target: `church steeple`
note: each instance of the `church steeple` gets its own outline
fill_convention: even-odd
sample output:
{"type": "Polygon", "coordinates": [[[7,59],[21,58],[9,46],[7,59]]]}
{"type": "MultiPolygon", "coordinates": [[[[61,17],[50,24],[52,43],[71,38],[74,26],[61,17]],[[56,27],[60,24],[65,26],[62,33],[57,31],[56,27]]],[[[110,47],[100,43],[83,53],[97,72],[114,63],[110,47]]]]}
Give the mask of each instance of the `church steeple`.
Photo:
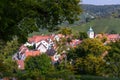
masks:
{"type": "Polygon", "coordinates": [[[90,38],[94,38],[94,32],[92,28],[93,27],[90,27],[87,33],[89,37],[90,38]]]}

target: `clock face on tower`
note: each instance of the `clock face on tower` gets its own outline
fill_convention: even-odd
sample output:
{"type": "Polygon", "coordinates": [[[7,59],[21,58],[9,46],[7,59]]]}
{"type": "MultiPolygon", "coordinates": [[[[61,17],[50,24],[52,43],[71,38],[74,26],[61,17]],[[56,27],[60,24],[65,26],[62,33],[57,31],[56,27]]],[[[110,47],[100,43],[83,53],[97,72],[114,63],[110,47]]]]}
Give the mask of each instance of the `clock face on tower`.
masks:
{"type": "Polygon", "coordinates": [[[89,38],[94,38],[94,32],[92,28],[90,26],[89,32],[88,30],[88,34],[89,38]]]}
{"type": "Polygon", "coordinates": [[[90,33],[89,37],[92,38],[94,38],[94,32],[90,32],[90,33]]]}
{"type": "Polygon", "coordinates": [[[89,34],[94,35],[94,33],[92,32],[89,34]]]}

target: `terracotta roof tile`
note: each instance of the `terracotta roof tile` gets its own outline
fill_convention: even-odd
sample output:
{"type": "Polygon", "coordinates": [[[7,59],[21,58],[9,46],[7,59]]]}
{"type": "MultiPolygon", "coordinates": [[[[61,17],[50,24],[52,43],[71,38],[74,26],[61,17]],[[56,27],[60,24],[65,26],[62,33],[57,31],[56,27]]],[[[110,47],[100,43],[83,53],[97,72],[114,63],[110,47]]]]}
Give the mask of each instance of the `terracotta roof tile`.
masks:
{"type": "Polygon", "coordinates": [[[108,37],[106,38],[111,39],[115,39],[119,38],[119,34],[110,34],[106,36],[108,37]]]}
{"type": "Polygon", "coordinates": [[[17,60],[18,68],[23,70],[24,68],[24,61],[22,60],[17,60]]]}
{"type": "Polygon", "coordinates": [[[25,53],[26,57],[31,56],[35,56],[40,55],[40,51],[28,51],[26,52],[25,53]]]}
{"type": "Polygon", "coordinates": [[[38,36],[34,36],[30,38],[28,38],[28,42],[35,42],[36,43],[42,40],[48,39],[52,37],[50,36],[44,36],[36,35],[38,36]]]}

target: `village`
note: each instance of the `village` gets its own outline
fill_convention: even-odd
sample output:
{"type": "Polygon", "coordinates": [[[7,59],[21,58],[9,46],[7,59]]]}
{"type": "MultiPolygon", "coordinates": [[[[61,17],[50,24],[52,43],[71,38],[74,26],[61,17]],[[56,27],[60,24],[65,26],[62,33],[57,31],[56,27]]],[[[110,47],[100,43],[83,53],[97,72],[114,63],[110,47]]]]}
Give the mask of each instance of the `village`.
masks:
{"type": "Polygon", "coordinates": [[[58,0],[0,0],[0,80],[120,80],[120,1],[116,0],[58,0]]]}
{"type": "MultiPolygon", "coordinates": [[[[78,45],[82,43],[82,40],[78,39],[73,39],[69,42],[71,43],[65,43],[65,47],[67,47],[63,50],[59,51],[57,50],[61,47],[57,44],[60,43],[61,43],[61,39],[64,38],[68,38],[72,36],[66,36],[62,34],[52,34],[50,35],[35,35],[29,38],[28,37],[28,42],[24,43],[26,44],[21,45],[18,51],[19,52],[17,52],[13,55],[12,59],[16,61],[18,65],[18,69],[24,70],[25,68],[24,62],[27,57],[31,56],[35,56],[43,54],[47,54],[51,59],[51,63],[54,65],[55,63],[59,62],[67,56],[66,53],[66,51],[70,49],[71,47],[74,48],[78,45]]],[[[96,38],[100,39],[104,39],[103,44],[105,45],[111,42],[116,42],[114,41],[120,40],[120,35],[118,34],[95,34],[94,29],[93,31],[92,27],[90,27],[87,33],[88,37],[92,39],[96,38]]],[[[104,57],[107,53],[106,51],[104,55],[103,53],[104,57]]]]}

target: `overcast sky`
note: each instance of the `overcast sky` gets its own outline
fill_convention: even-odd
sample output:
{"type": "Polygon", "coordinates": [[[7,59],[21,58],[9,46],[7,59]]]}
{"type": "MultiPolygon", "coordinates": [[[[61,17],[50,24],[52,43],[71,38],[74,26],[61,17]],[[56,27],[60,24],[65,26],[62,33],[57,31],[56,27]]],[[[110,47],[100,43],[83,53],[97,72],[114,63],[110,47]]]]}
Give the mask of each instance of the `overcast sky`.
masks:
{"type": "Polygon", "coordinates": [[[82,2],[80,3],[84,4],[88,4],[101,5],[105,5],[116,4],[120,4],[120,0],[82,0],[82,2]]]}

